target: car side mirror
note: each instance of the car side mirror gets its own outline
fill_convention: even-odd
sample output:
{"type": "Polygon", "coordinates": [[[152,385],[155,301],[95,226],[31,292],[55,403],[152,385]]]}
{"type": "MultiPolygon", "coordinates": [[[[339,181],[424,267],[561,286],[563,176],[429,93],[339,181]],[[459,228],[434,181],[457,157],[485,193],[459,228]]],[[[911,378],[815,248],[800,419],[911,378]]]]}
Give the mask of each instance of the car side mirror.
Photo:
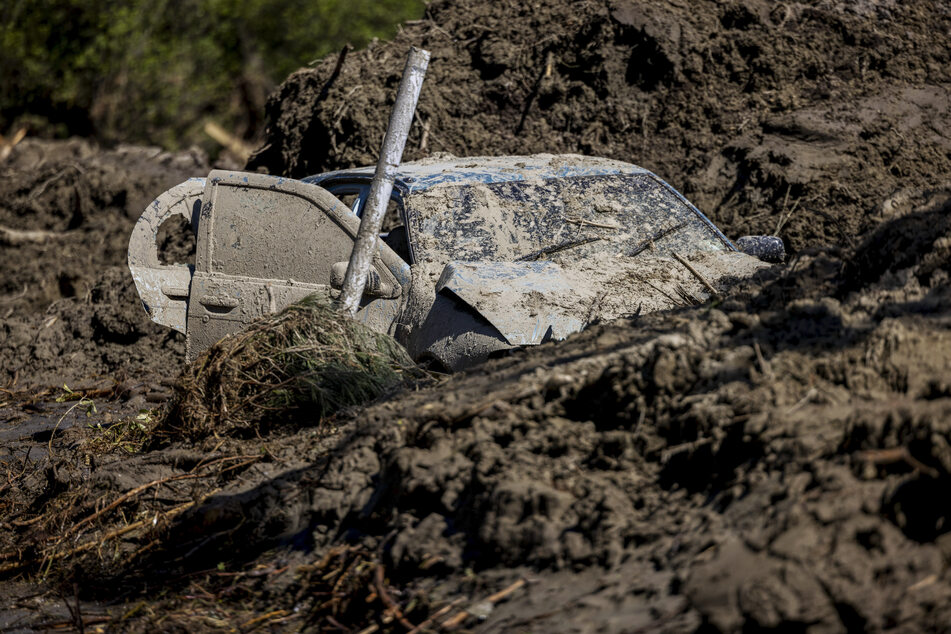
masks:
{"type": "MultiPolygon", "coordinates": [[[[402,289],[397,285],[393,285],[383,281],[377,271],[373,268],[370,268],[363,294],[363,298],[379,298],[390,299],[398,297],[402,289]]],[[[333,289],[341,290],[346,272],[349,262],[343,261],[332,264],[330,285],[333,289]]]]}
{"type": "Polygon", "coordinates": [[[737,239],[735,245],[740,252],[756,257],[764,262],[773,263],[782,263],[785,259],[785,253],[784,244],[781,238],[774,236],[758,235],[760,236],[744,236],[737,239]]]}

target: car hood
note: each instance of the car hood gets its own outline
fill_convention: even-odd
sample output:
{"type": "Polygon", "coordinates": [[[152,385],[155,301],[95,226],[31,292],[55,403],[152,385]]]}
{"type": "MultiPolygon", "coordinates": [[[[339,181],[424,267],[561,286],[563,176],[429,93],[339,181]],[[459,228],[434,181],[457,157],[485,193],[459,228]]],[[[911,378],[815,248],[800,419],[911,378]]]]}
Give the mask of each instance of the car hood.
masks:
{"type": "Polygon", "coordinates": [[[736,252],[717,252],[668,257],[642,255],[631,257],[605,256],[570,262],[570,267],[556,261],[514,262],[450,262],[444,269],[436,285],[436,292],[452,294],[477,312],[496,328],[504,339],[512,346],[535,345],[550,340],[559,340],[583,329],[592,323],[701,303],[722,292],[738,280],[745,278],[768,265],[750,256],[736,252]]]}

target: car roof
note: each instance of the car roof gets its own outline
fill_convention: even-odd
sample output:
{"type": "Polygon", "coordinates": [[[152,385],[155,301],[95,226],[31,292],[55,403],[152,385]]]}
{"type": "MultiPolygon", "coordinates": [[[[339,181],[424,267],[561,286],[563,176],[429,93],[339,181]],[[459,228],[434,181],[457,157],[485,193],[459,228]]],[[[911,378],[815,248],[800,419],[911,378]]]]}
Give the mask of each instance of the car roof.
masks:
{"type": "MultiPolygon", "coordinates": [[[[441,153],[432,157],[418,161],[402,163],[397,170],[395,186],[405,194],[427,190],[444,185],[484,184],[578,176],[648,173],[645,169],[632,164],[611,159],[570,154],[540,154],[524,156],[458,157],[441,153]]],[[[363,180],[371,178],[375,170],[375,165],[335,171],[304,178],[305,182],[319,185],[325,181],[354,179],[363,180]]]]}

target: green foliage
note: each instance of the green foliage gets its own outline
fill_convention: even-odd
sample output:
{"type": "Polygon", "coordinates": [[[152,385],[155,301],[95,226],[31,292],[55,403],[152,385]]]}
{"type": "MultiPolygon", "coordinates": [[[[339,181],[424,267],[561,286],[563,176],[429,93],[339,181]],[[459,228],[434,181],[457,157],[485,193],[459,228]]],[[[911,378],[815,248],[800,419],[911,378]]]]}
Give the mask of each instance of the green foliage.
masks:
{"type": "Polygon", "coordinates": [[[95,135],[104,140],[153,143],[175,149],[203,139],[200,130],[208,118],[250,140],[260,133],[265,96],[290,72],[350,44],[360,47],[373,37],[390,37],[399,22],[422,15],[422,0],[129,0],[119,3],[108,0],[8,0],[0,4],[0,132],[5,132],[16,120],[29,121],[37,133],[95,135]]]}

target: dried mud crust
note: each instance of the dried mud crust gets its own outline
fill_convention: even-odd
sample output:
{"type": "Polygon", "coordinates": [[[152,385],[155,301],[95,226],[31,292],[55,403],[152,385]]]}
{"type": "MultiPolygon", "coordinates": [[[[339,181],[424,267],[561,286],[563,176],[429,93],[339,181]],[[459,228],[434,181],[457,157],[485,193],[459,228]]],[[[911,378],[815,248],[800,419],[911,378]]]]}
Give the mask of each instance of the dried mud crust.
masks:
{"type": "MultiPolygon", "coordinates": [[[[191,176],[202,175],[208,170],[205,157],[195,153],[168,154],[155,148],[125,147],[107,151],[81,140],[61,142],[26,140],[15,147],[0,169],[0,386],[17,379],[15,387],[83,382],[100,375],[144,371],[172,373],[178,366],[183,344],[171,331],[151,323],[142,309],[126,265],[128,242],[133,224],[154,196],[191,176]]],[[[164,251],[171,258],[187,258],[189,233],[166,233],[164,251]]]]}
{"type": "Polygon", "coordinates": [[[350,166],[374,164],[408,46],[429,48],[432,58],[405,156],[410,161],[443,150],[459,156],[572,152],[630,161],[652,170],[680,190],[729,235],[779,233],[792,251],[819,245],[844,245],[875,224],[872,208],[900,188],[931,186],[951,170],[951,48],[951,7],[940,1],[839,3],[817,0],[808,2],[595,0],[591,2],[486,3],[470,1],[431,2],[424,20],[406,25],[394,41],[348,54],[337,74],[335,55],[291,76],[270,100],[267,145],[250,161],[250,167],[297,177],[350,166]]]}

